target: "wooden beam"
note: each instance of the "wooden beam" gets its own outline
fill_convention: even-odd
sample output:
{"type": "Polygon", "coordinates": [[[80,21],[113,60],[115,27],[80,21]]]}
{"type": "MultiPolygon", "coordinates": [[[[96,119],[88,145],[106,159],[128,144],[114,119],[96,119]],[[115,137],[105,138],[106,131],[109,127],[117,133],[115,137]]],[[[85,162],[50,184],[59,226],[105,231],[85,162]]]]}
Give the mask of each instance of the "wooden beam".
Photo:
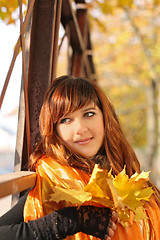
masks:
{"type": "Polygon", "coordinates": [[[36,177],[36,173],[34,172],[24,171],[20,171],[22,172],[18,172],[10,173],[11,174],[0,175],[0,198],[10,195],[15,194],[30,188],[34,186],[35,185],[36,177]]]}

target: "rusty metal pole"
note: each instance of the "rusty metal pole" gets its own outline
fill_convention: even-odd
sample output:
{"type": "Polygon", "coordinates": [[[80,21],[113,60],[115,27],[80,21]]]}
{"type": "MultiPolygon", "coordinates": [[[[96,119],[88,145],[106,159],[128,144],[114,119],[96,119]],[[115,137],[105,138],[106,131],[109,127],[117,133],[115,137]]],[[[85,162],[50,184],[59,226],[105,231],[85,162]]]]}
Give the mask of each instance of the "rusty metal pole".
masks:
{"type": "MultiPolygon", "coordinates": [[[[51,73],[52,46],[53,42],[53,25],[55,13],[55,1],[51,0],[36,0],[34,5],[33,12],[32,24],[31,33],[30,56],[29,64],[28,81],[29,110],[30,122],[31,149],[31,153],[36,143],[39,139],[39,116],[45,92],[49,85],[51,73]]],[[[23,164],[22,169],[28,162],[26,147],[24,147],[23,156],[22,160],[23,164]]]]}
{"type": "MultiPolygon", "coordinates": [[[[18,118],[18,123],[16,141],[15,155],[14,170],[15,172],[18,171],[22,170],[23,162],[22,160],[23,152],[27,153],[27,142],[28,141],[24,141],[24,136],[26,136],[25,129],[25,105],[24,86],[24,77],[22,72],[21,88],[20,91],[19,109],[18,118]],[[24,152],[24,148],[25,146],[25,150],[24,152]]],[[[32,11],[34,4],[35,1],[31,0],[28,0],[28,8],[27,12],[30,12],[30,14],[28,18],[27,24],[25,27],[24,25],[25,37],[25,48],[26,72],[26,76],[28,76],[28,66],[29,62],[30,36],[31,27],[32,11]]],[[[25,25],[25,21],[24,24],[25,25]]]]}
{"type": "Polygon", "coordinates": [[[58,53],[58,45],[59,35],[59,31],[61,19],[62,0],[59,0],[57,1],[56,10],[55,22],[54,29],[53,41],[52,50],[52,64],[51,77],[50,81],[53,82],[56,76],[57,61],[58,53]]]}
{"type": "MultiPolygon", "coordinates": [[[[79,51],[75,50],[73,52],[72,59],[71,70],[71,74],[75,76],[85,76],[90,77],[87,74],[86,70],[85,72],[85,67],[83,59],[83,51],[79,51]]],[[[87,45],[88,36],[87,15],[87,9],[85,8],[80,8],[82,9],[77,9],[77,14],[76,12],[77,19],[82,36],[85,48],[84,50],[86,49],[87,45]]]]}

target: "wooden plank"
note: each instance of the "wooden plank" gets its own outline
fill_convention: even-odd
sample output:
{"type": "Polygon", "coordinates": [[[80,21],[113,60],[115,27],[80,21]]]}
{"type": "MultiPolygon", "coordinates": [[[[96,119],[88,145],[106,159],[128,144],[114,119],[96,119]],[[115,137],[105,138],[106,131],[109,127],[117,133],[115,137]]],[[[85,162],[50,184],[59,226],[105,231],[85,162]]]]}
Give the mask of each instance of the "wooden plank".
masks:
{"type": "Polygon", "coordinates": [[[35,184],[36,178],[36,174],[35,172],[25,171],[19,171],[21,172],[16,172],[8,174],[2,175],[0,175],[0,198],[13,194],[15,194],[30,188],[34,186],[35,184]]]}

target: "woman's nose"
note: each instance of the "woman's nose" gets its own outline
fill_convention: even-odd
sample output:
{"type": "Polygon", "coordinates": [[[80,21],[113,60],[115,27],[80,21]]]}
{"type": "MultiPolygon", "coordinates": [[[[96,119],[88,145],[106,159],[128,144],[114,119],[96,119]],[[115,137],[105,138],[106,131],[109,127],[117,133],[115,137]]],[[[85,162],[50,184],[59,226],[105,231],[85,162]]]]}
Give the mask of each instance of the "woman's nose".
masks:
{"type": "Polygon", "coordinates": [[[77,135],[82,135],[86,132],[88,131],[88,127],[84,122],[83,120],[78,120],[80,119],[76,120],[75,125],[75,131],[77,135]]]}

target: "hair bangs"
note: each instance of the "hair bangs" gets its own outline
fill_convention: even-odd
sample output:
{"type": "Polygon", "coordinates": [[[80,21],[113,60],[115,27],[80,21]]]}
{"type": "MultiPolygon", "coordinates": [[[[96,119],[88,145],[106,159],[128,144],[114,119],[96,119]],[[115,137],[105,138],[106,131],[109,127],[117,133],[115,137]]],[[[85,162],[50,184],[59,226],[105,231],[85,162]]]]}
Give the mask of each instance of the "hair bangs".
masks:
{"type": "Polygon", "coordinates": [[[97,95],[96,91],[89,81],[80,78],[76,79],[72,78],[69,82],[68,80],[65,85],[59,85],[52,95],[51,106],[52,109],[54,109],[52,116],[53,123],[56,124],[58,120],[69,113],[73,112],[91,103],[93,103],[99,107],[100,107],[100,102],[97,95]]]}

